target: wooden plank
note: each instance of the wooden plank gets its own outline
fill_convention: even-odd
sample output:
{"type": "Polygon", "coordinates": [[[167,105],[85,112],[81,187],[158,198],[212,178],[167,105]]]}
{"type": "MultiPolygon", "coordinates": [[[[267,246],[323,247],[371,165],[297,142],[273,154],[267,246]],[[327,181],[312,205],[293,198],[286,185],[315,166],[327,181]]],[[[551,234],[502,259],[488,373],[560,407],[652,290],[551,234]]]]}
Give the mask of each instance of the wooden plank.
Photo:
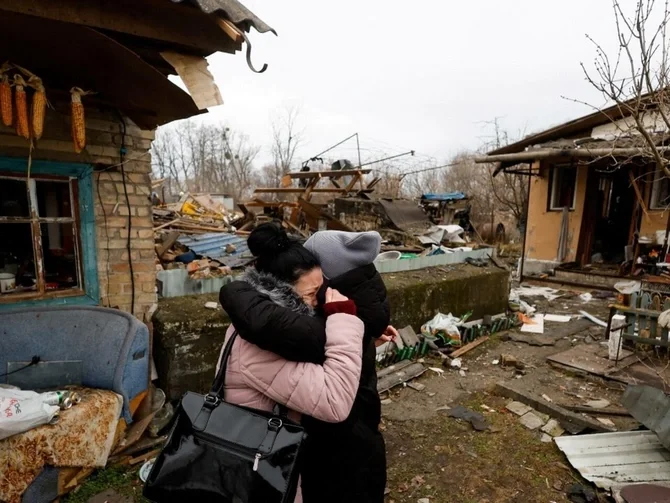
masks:
{"type": "Polygon", "coordinates": [[[508,398],[521,402],[533,408],[538,411],[549,415],[559,421],[562,426],[568,431],[572,433],[577,433],[589,429],[598,432],[611,432],[616,431],[616,429],[605,425],[597,421],[582,416],[566,409],[554,403],[548,402],[538,395],[516,389],[507,383],[497,383],[495,388],[496,394],[508,398]]]}
{"type": "Polygon", "coordinates": [[[630,417],[631,415],[628,411],[622,408],[593,408],[586,406],[562,405],[561,406],[574,412],[585,413],[595,415],[609,415],[626,417],[630,417]]]}
{"type": "Polygon", "coordinates": [[[412,364],[400,370],[385,376],[378,381],[378,392],[382,393],[391,389],[396,386],[422,375],[427,369],[420,363],[412,363],[412,364]]]}
{"type": "Polygon", "coordinates": [[[309,179],[315,176],[318,176],[322,178],[339,178],[345,176],[354,176],[360,174],[367,174],[372,172],[372,169],[357,169],[353,170],[329,171],[320,171],[298,172],[290,173],[286,175],[292,179],[309,179]]]}
{"type": "Polygon", "coordinates": [[[233,23],[228,20],[217,17],[216,21],[219,26],[231,39],[234,43],[238,44],[242,44],[244,41],[244,37],[242,33],[233,23]]]}
{"type": "MultiPolygon", "coordinates": [[[[255,193],[273,193],[296,194],[301,194],[305,192],[305,188],[282,188],[263,187],[255,189],[255,193]]],[[[340,189],[333,187],[331,188],[314,188],[311,192],[318,193],[331,193],[342,194],[347,192],[346,189],[340,189]]],[[[370,193],[374,191],[370,189],[366,189],[358,192],[365,193],[370,193]]]]}
{"type": "Polygon", "coordinates": [[[647,206],[643,196],[638,185],[632,170],[629,169],[628,172],[631,184],[635,192],[638,199],[638,202],[642,210],[645,217],[645,219],[649,224],[650,219],[647,206]]]}
{"type": "Polygon", "coordinates": [[[489,336],[484,336],[478,338],[455,351],[449,355],[452,358],[456,358],[461,356],[489,340],[489,336]]]}
{"type": "Polygon", "coordinates": [[[412,361],[408,360],[404,360],[400,362],[389,366],[382,369],[377,372],[378,379],[380,379],[395,372],[399,371],[407,367],[413,363],[412,361]]]}
{"type": "Polygon", "coordinates": [[[88,0],[69,0],[62,2],[54,2],[50,0],[0,0],[0,10],[40,17],[48,20],[65,22],[154,40],[195,50],[201,55],[207,55],[219,51],[233,53],[241,48],[240,44],[233,41],[218,25],[215,17],[205,14],[201,9],[162,0],[121,0],[92,2],[88,0]]]}
{"type": "Polygon", "coordinates": [[[153,450],[135,458],[130,459],[129,464],[132,465],[138,464],[145,461],[157,456],[161,451],[161,449],[155,449],[157,450],[153,450]]]}
{"type": "Polygon", "coordinates": [[[179,231],[172,231],[166,236],[164,238],[161,244],[157,247],[156,251],[159,258],[162,258],[166,251],[168,251],[177,241],[181,234],[179,231]]]}
{"type": "Polygon", "coordinates": [[[339,220],[324,212],[314,205],[302,199],[301,198],[298,202],[306,216],[308,216],[317,221],[322,218],[327,220],[327,226],[328,230],[336,230],[348,232],[352,232],[354,230],[339,220]]]}

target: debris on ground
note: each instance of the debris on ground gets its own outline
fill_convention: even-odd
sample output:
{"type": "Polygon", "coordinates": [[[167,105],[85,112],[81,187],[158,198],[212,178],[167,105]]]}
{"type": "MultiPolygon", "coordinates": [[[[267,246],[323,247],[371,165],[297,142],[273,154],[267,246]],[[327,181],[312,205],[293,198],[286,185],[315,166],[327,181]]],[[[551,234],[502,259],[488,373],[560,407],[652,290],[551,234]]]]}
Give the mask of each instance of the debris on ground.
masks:
{"type": "Polygon", "coordinates": [[[628,410],[635,419],[657,434],[660,441],[667,449],[670,449],[670,432],[667,426],[667,418],[670,417],[670,397],[662,390],[646,385],[639,385],[637,386],[628,386],[621,400],[622,405],[628,410]]]}
{"type": "Polygon", "coordinates": [[[479,413],[459,405],[455,407],[447,409],[446,413],[448,417],[459,419],[469,422],[476,431],[484,431],[489,429],[489,424],[483,415],[479,413]]]}
{"type": "Polygon", "coordinates": [[[544,314],[536,314],[528,321],[527,321],[522,325],[521,330],[523,332],[538,334],[544,334],[544,314]]]}
{"type": "Polygon", "coordinates": [[[512,386],[512,383],[501,383],[496,384],[496,393],[507,398],[521,402],[532,407],[537,411],[548,415],[558,420],[562,427],[571,433],[576,434],[588,429],[599,432],[616,431],[612,427],[604,425],[597,421],[576,413],[570,411],[554,403],[547,402],[539,396],[512,386]]]}
{"type": "Polygon", "coordinates": [[[592,489],[588,487],[581,484],[573,484],[567,489],[566,495],[571,503],[598,503],[598,498],[596,492],[592,489]]]}
{"type": "Polygon", "coordinates": [[[509,336],[510,340],[517,342],[528,344],[532,346],[552,346],[556,344],[556,340],[549,336],[540,334],[532,335],[527,335],[516,333],[510,333],[509,336]]]}
{"type": "Polygon", "coordinates": [[[519,422],[525,427],[530,430],[535,430],[543,426],[545,422],[541,418],[531,411],[532,412],[528,412],[519,418],[519,422]]]}
{"type": "Polygon", "coordinates": [[[585,311],[582,310],[578,313],[590,321],[601,327],[605,328],[607,327],[607,323],[605,322],[585,311]]]}
{"type": "Polygon", "coordinates": [[[578,470],[582,477],[600,488],[616,493],[633,480],[638,483],[670,484],[670,462],[667,449],[661,444],[656,434],[650,431],[632,431],[628,432],[604,433],[559,437],[554,440],[559,449],[563,452],[572,466],[578,470]]]}
{"type": "Polygon", "coordinates": [[[596,400],[591,400],[585,403],[585,406],[595,409],[603,409],[607,408],[610,404],[610,401],[609,401],[605,399],[598,399],[596,400]]]}
{"type": "Polygon", "coordinates": [[[532,407],[517,401],[513,401],[506,405],[506,409],[510,411],[519,416],[522,416],[532,410],[532,407]]]}
{"type": "Polygon", "coordinates": [[[378,392],[382,393],[411,380],[423,374],[426,369],[422,363],[413,363],[409,361],[404,361],[381,370],[377,373],[378,379],[378,392]]]}
{"type": "Polygon", "coordinates": [[[560,425],[558,421],[554,419],[550,419],[541,429],[541,431],[553,437],[559,437],[563,435],[565,431],[560,425]]]}

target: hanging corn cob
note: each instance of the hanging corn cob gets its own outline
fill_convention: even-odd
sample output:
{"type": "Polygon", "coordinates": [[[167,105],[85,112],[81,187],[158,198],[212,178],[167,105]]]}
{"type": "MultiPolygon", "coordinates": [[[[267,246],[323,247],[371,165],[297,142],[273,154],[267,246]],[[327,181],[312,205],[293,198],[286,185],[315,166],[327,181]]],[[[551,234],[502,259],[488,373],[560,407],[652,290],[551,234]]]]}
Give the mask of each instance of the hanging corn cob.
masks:
{"type": "Polygon", "coordinates": [[[79,153],[84,149],[86,144],[85,131],[85,118],[83,105],[81,99],[82,95],[87,94],[80,88],[75,87],[71,89],[71,118],[72,136],[74,144],[75,153],[79,153]]]}
{"type": "Polygon", "coordinates": [[[14,78],[15,93],[14,91],[16,114],[16,130],[18,135],[26,139],[30,139],[30,134],[28,118],[28,114],[27,99],[25,89],[26,83],[21,75],[16,74],[14,78]]]}
{"type": "Polygon", "coordinates": [[[2,123],[9,128],[12,124],[13,118],[12,94],[9,76],[5,74],[0,74],[0,103],[2,123]]]}
{"type": "Polygon", "coordinates": [[[47,103],[45,89],[40,78],[32,76],[27,83],[36,90],[34,91],[31,112],[31,132],[34,139],[38,140],[42,137],[47,103]]]}

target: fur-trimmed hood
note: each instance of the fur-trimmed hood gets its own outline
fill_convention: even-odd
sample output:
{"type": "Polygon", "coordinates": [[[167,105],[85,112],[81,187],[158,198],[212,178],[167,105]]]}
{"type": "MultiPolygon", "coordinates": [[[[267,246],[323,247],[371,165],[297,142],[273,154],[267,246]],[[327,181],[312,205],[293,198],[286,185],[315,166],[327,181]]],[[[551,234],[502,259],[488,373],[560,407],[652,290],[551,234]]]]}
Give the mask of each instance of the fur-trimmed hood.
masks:
{"type": "Polygon", "coordinates": [[[315,312],[313,308],[305,303],[290,284],[280,280],[269,274],[260,272],[252,267],[247,269],[239,279],[250,284],[260,293],[269,297],[271,301],[277,305],[288,309],[302,315],[314,316],[315,312]]]}

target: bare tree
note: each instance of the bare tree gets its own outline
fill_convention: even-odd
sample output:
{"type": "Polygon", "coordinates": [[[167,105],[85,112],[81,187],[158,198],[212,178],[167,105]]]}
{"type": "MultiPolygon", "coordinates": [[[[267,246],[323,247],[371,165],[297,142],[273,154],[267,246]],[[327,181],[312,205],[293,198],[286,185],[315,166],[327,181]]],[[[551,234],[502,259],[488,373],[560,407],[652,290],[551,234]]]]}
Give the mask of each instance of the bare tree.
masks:
{"type": "Polygon", "coordinates": [[[609,157],[617,157],[620,164],[623,157],[645,158],[656,165],[656,170],[665,176],[670,177],[669,160],[665,154],[667,147],[660,146],[658,131],[670,131],[670,103],[668,45],[667,27],[670,17],[667,0],[661,3],[654,0],[636,0],[634,12],[630,16],[625,13],[619,0],[612,0],[619,49],[615,55],[610,57],[601,45],[587,35],[595,47],[596,54],[592,70],[582,63],[582,68],[588,82],[610,102],[614,102],[625,119],[621,121],[613,121],[619,134],[637,133],[643,140],[638,147],[625,149],[614,149],[609,157]]]}
{"type": "Polygon", "coordinates": [[[251,144],[247,136],[236,132],[224,125],[198,125],[192,121],[184,121],[172,127],[159,129],[152,148],[153,168],[158,177],[169,178],[171,191],[210,192],[220,192],[229,193],[238,200],[247,197],[256,181],[257,174],[253,163],[261,148],[251,144]]]}
{"type": "Polygon", "coordinates": [[[273,142],[271,149],[273,160],[273,167],[272,178],[275,186],[279,186],[282,176],[290,172],[294,162],[295,153],[303,141],[303,132],[298,125],[300,112],[297,107],[287,107],[275,116],[272,121],[273,142]]]}

